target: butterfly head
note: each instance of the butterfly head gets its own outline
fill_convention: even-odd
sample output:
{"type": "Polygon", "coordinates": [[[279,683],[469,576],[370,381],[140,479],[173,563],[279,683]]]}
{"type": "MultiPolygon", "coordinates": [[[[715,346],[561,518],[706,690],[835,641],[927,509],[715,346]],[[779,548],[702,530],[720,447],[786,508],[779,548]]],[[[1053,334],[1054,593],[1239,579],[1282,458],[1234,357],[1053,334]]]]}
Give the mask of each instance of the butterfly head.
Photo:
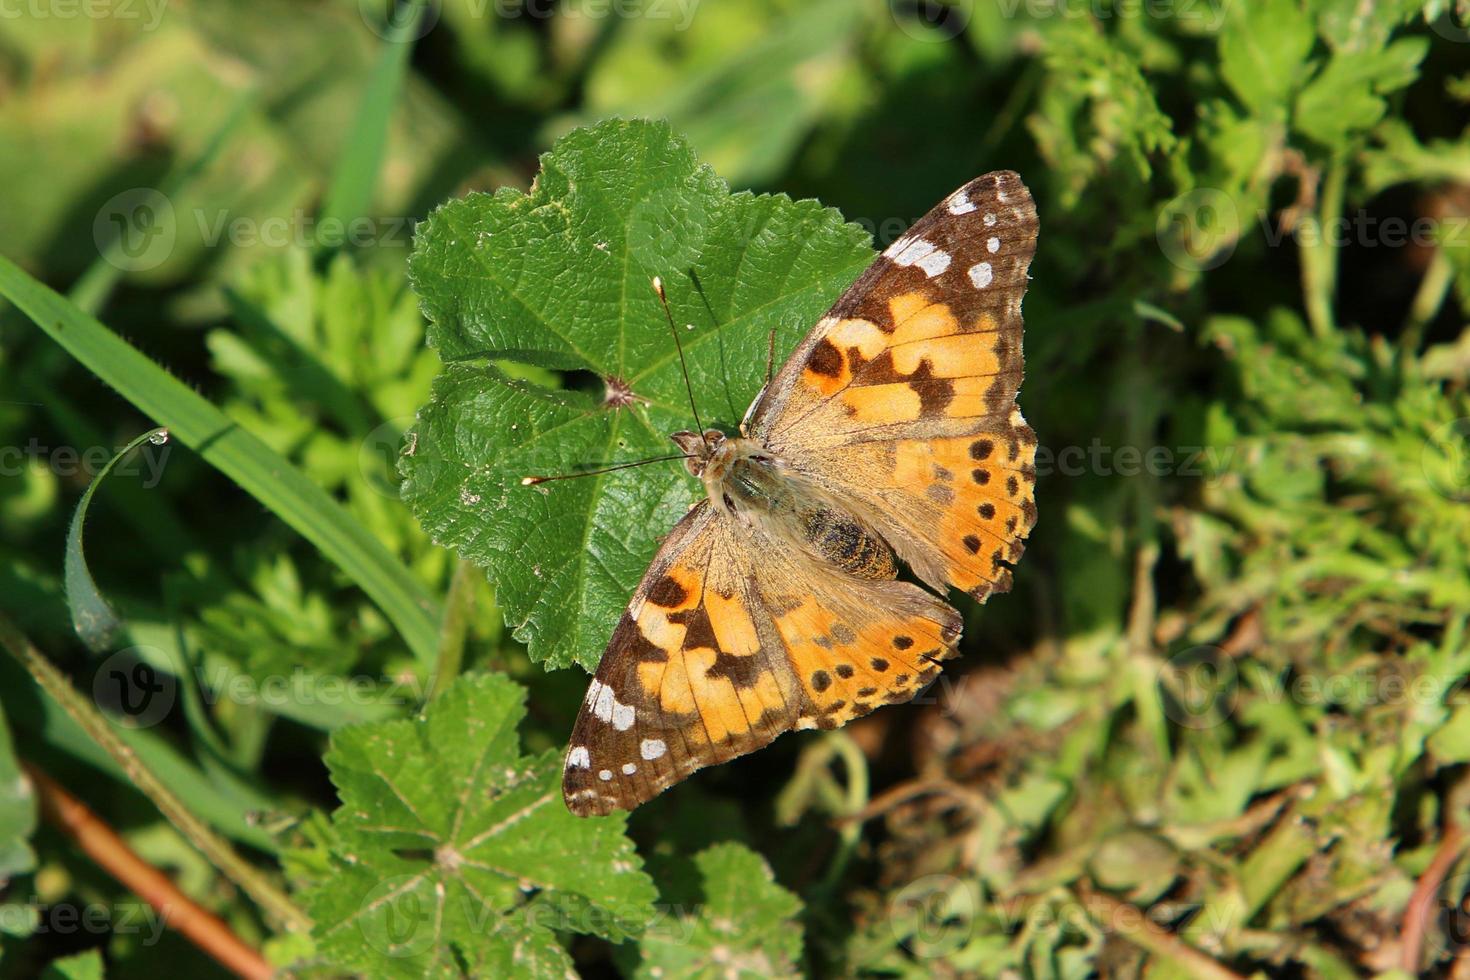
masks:
{"type": "Polygon", "coordinates": [[[698,478],[704,478],[712,463],[718,463],[728,454],[726,434],[716,429],[706,429],[702,434],[690,431],[682,431],[674,433],[670,437],[687,456],[684,463],[690,474],[698,478]]]}

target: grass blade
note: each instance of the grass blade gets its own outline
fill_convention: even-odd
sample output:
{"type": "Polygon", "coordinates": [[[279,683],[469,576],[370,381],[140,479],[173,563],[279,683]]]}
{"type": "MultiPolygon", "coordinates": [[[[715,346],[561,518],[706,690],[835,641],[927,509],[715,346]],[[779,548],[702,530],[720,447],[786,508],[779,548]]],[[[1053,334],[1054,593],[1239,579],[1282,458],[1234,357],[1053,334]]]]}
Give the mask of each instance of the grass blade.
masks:
{"type": "Polygon", "coordinates": [[[378,61],[368,82],[332,176],[319,217],[319,227],[347,227],[349,223],[368,213],[385,153],[390,118],[402,84],[424,9],[423,3],[414,2],[405,5],[393,19],[378,61]]]}
{"type": "Polygon", "coordinates": [[[170,435],[195,451],[308,540],[376,602],[423,665],[432,666],[437,655],[438,613],[433,600],[402,564],[320,488],[259,439],[95,319],[9,261],[0,256],[0,292],[82,364],[115,389],[142,413],[170,430],[170,435]]]}
{"type": "Polygon", "coordinates": [[[154,428],[134,439],[108,461],[89,484],[79,501],[68,529],[64,559],[64,579],[67,602],[77,634],[92,651],[101,652],[107,649],[122,624],[114,609],[96,585],[86,561],[83,543],[84,525],[92,497],[102,482],[119,462],[147,441],[159,446],[167,440],[167,429],[154,428]]]}

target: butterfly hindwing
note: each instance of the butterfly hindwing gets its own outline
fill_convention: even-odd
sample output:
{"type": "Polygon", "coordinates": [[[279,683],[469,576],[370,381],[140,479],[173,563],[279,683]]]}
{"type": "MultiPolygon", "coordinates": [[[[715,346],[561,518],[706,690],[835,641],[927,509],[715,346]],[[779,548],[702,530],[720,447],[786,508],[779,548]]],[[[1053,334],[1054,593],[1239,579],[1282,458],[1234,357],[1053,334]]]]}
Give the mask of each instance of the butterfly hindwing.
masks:
{"type": "Polygon", "coordinates": [[[1035,437],[1014,402],[1022,376],[1022,322],[1020,308],[1039,225],[1031,196],[1016,173],[1000,172],[978,177],[943,201],[899,239],[843,294],[782,369],[749,415],[748,432],[804,475],[864,514],[922,579],[937,588],[949,583],[981,598],[1010,587],[1009,565],[1021,556],[1023,539],[1034,523],[1035,437]]]}
{"type": "Polygon", "coordinates": [[[834,728],[881,705],[909,700],[937,673],[939,662],[953,655],[962,624],[953,608],[907,582],[848,579],[804,555],[797,543],[769,537],[769,529],[748,527],[701,501],[669,536],[614,632],[579,713],[565,761],[563,788],[568,808],[582,816],[635,807],[700,768],[756,750],[792,728],[834,728]]]}
{"type": "Polygon", "coordinates": [[[793,676],[752,590],[753,568],[748,541],[730,517],[701,500],[669,535],[622,617],[601,660],[575,724],[564,770],[564,798],[574,814],[591,815],[635,807],[698,769],[760,748],[796,722],[799,700],[793,676]]]}

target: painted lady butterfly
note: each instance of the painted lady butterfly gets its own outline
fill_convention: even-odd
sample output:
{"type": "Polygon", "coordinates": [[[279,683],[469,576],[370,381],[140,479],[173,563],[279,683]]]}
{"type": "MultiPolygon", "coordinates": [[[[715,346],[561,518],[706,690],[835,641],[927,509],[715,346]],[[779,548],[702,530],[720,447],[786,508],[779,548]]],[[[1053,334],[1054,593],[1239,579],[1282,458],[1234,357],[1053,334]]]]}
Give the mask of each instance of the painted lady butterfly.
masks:
{"type": "Polygon", "coordinates": [[[668,534],[613,633],[579,713],[565,761],[564,798],[572,813],[587,816],[634,808],[696,770],[761,748],[787,729],[836,728],[880,705],[908,701],[937,675],[942,661],[955,655],[961,628],[960,613],[929,591],[897,578],[900,561],[937,593],[952,585],[981,600],[1006,590],[1036,515],[1033,492],[1036,439],[1015,403],[1023,372],[1021,307],[1039,224],[1032,199],[1017,173],[997,172],[978,177],[945,199],[892,245],[841,296],[752,403],[735,438],[713,429],[672,435],[707,493],[668,534]]]}

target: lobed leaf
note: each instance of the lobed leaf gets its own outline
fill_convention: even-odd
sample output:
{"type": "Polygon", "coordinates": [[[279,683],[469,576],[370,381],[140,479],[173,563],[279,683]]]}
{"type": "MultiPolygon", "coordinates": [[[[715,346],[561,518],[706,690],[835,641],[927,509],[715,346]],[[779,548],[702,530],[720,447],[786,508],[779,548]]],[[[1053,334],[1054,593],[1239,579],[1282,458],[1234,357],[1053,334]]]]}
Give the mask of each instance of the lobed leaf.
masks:
{"type": "Polygon", "coordinates": [[[619,941],[640,930],[651,914],[655,891],[623,831],[625,819],[586,820],[571,816],[560,800],[560,756],[554,751],[522,757],[516,727],[524,715],[524,690],[502,675],[471,675],[455,683],[418,718],[352,726],[334,733],[326,760],[342,804],[333,815],[333,874],[309,889],[305,901],[313,916],[318,949],[336,964],[383,976],[458,976],[467,963],[474,975],[506,975],[513,963],[519,976],[557,976],[571,969],[553,931],[588,933],[619,941]]]}

